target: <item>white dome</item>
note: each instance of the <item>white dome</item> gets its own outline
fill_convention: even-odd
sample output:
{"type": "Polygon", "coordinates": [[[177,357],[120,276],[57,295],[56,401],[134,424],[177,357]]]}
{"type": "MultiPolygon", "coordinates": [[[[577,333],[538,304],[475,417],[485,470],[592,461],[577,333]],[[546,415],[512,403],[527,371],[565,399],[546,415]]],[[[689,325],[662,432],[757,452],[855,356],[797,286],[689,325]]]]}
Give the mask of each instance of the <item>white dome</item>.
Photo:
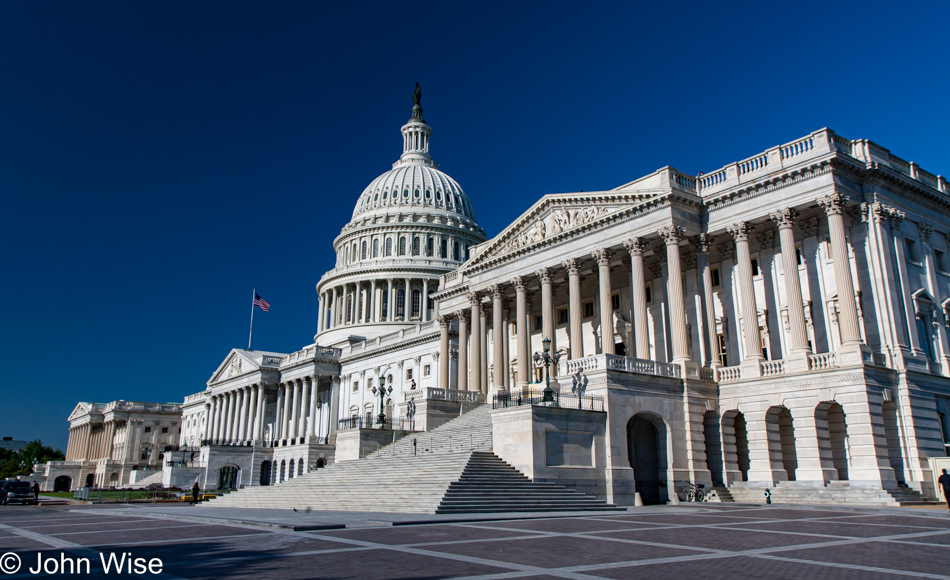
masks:
{"type": "Polygon", "coordinates": [[[432,208],[460,214],[476,222],[472,205],[461,186],[452,178],[437,168],[434,163],[418,162],[414,160],[409,162],[397,162],[394,168],[384,173],[371,182],[362,193],[353,212],[354,219],[366,213],[380,208],[390,210],[400,208],[417,211],[421,208],[432,208]]]}

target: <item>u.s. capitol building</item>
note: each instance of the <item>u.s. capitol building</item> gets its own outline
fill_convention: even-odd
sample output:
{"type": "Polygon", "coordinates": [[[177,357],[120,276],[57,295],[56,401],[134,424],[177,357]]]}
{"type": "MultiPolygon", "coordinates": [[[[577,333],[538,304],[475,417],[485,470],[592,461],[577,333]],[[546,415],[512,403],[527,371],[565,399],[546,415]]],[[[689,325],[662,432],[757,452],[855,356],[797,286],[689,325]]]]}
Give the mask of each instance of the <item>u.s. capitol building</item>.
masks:
{"type": "MultiPolygon", "coordinates": [[[[125,449],[122,462],[99,444],[100,457],[78,456],[79,435],[107,426],[71,430],[69,461],[105,482],[149,479],[170,484],[228,488],[275,486],[301,477],[318,478],[325,465],[382,456],[390,446],[424,441],[420,433],[469,418],[471,436],[454,431],[445,452],[492,452],[535,481],[555,482],[618,505],[675,500],[691,482],[717,488],[720,497],[762,501],[767,487],[778,501],[818,501],[829,498],[880,503],[936,497],[933,473],[946,462],[950,428],[950,262],[950,190],[945,180],[867,140],[849,140],[826,128],[698,177],[666,167],[607,191],[544,195],[499,234],[488,240],[465,190],[434,163],[429,150],[431,132],[416,97],[411,119],[402,127],[403,155],[359,195],[351,220],[335,240],[336,264],[317,284],[320,308],[315,342],[291,354],[233,348],[202,390],[181,403],[179,450],[145,463],[127,460],[144,456],[125,449]],[[543,397],[545,343],[549,346],[554,397],[543,397]]],[[[229,495],[234,501],[251,491],[266,506],[267,490],[248,490],[229,495]]]]}

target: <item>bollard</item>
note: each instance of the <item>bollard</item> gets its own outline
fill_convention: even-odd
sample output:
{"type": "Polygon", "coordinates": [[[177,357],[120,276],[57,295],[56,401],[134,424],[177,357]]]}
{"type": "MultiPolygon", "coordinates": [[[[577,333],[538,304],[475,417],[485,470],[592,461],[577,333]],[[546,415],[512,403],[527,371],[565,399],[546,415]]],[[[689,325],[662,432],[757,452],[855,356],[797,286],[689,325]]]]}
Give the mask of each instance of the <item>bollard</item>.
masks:
{"type": "Polygon", "coordinates": [[[635,492],[635,499],[634,506],[637,507],[641,507],[644,505],[642,500],[641,495],[639,492],[635,492]]]}

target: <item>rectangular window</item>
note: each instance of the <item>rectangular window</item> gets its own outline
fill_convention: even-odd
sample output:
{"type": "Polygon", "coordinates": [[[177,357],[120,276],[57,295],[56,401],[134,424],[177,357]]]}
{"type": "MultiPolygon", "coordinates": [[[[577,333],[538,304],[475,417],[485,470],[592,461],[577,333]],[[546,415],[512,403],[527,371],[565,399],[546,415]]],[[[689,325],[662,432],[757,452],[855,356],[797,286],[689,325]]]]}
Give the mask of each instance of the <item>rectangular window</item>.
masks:
{"type": "Polygon", "coordinates": [[[718,267],[716,268],[711,268],[712,287],[720,287],[721,285],[720,271],[718,267]]]}
{"type": "Polygon", "coordinates": [[[371,391],[373,386],[373,380],[372,378],[368,378],[366,381],[368,391],[371,391]]]}
{"type": "Polygon", "coordinates": [[[797,263],[799,266],[803,265],[803,258],[802,249],[800,245],[796,247],[796,259],[797,263]]]}
{"type": "Polygon", "coordinates": [[[359,384],[358,381],[354,381],[352,384],[352,392],[358,392],[359,388],[359,384]]]}
{"type": "Polygon", "coordinates": [[[945,254],[942,250],[934,249],[933,251],[934,253],[935,269],[942,272],[946,272],[946,261],[945,254]]]}
{"type": "Polygon", "coordinates": [[[753,257],[751,260],[751,267],[753,277],[761,275],[760,274],[759,267],[757,258],[753,257]]]}
{"type": "Polygon", "coordinates": [[[568,323],[568,311],[565,307],[557,311],[558,317],[558,324],[564,324],[568,323]]]}
{"type": "Polygon", "coordinates": [[[905,238],[905,251],[907,260],[913,262],[918,262],[916,247],[916,242],[913,240],[905,238]]]}
{"type": "Polygon", "coordinates": [[[443,238],[441,241],[440,248],[440,257],[443,259],[447,258],[447,239],[443,238]]]}
{"type": "Polygon", "coordinates": [[[407,370],[406,368],[406,377],[405,375],[406,380],[411,380],[413,377],[413,370],[412,368],[408,368],[407,370]]]}
{"type": "Polygon", "coordinates": [[[538,331],[542,330],[543,326],[543,320],[542,315],[535,315],[535,330],[539,330],[538,331]]]}
{"type": "Polygon", "coordinates": [[[583,310],[585,318],[594,316],[594,305],[593,301],[583,303],[583,310]]]}
{"type": "Polygon", "coordinates": [[[614,310],[619,310],[620,308],[620,297],[619,292],[618,294],[614,294],[611,296],[612,308],[614,310]]]}
{"type": "Polygon", "coordinates": [[[147,425],[144,429],[144,433],[151,433],[152,431],[152,427],[148,426],[147,425]]]}
{"type": "Polygon", "coordinates": [[[423,377],[429,377],[431,373],[431,364],[427,364],[423,366],[423,377]]]}
{"type": "Polygon", "coordinates": [[[652,287],[650,286],[646,286],[645,289],[645,293],[646,303],[648,304],[652,303],[652,287]]]}
{"type": "Polygon", "coordinates": [[[168,433],[169,430],[168,427],[163,427],[161,432],[164,433],[162,434],[168,433]]]}
{"type": "Polygon", "coordinates": [[[722,366],[728,366],[727,342],[723,334],[717,334],[718,348],[718,355],[719,361],[722,366]]]}

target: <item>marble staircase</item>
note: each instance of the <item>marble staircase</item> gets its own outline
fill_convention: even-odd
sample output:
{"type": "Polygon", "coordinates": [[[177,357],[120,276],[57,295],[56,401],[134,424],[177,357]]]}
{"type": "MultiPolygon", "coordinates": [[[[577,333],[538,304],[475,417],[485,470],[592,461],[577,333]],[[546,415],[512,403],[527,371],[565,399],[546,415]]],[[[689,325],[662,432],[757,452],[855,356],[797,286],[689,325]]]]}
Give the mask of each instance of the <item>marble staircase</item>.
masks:
{"type": "Polygon", "coordinates": [[[213,507],[231,507],[427,513],[468,513],[611,510],[620,508],[556,484],[533,482],[491,452],[491,423],[490,406],[483,405],[429,432],[410,435],[362,459],[339,462],[273,486],[256,486],[245,488],[209,503],[213,507]]]}
{"type": "MultiPolygon", "coordinates": [[[[914,505],[939,503],[923,497],[917,492],[902,484],[894,489],[869,488],[853,486],[847,481],[833,481],[822,486],[807,482],[782,482],[769,488],[771,492],[771,501],[775,504],[812,504],[817,505],[846,503],[852,505],[875,506],[891,506],[914,505]]],[[[735,502],[744,503],[766,503],[765,486],[750,486],[743,482],[731,485],[728,490],[735,502]]]]}

